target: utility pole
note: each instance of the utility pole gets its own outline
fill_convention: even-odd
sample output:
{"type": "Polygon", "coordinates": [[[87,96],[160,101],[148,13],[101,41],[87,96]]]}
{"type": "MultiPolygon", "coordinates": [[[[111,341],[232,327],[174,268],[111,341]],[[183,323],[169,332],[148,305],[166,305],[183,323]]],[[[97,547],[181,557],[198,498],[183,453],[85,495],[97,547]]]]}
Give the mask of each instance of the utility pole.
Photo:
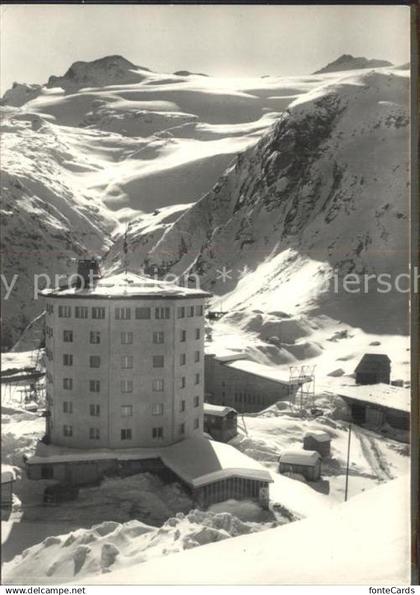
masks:
{"type": "Polygon", "coordinates": [[[350,422],[349,427],[348,443],[347,458],[346,474],[345,491],[345,501],[347,501],[348,495],[348,486],[349,474],[350,454],[351,437],[352,429],[352,425],[350,422]]]}

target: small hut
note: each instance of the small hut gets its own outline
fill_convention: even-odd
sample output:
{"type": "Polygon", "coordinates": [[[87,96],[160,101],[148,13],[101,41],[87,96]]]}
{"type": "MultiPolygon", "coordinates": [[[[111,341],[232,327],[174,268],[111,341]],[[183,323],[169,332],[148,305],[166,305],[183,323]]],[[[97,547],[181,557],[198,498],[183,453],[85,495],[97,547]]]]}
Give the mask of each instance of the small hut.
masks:
{"type": "Polygon", "coordinates": [[[279,458],[279,472],[282,474],[292,473],[301,475],[309,481],[318,481],[321,476],[321,456],[317,451],[299,450],[289,450],[282,453],[279,458]]]}
{"type": "Polygon", "coordinates": [[[15,480],[15,476],[13,470],[9,470],[8,468],[2,466],[1,473],[1,507],[6,508],[11,507],[13,499],[13,484],[15,480]]]}
{"type": "Polygon", "coordinates": [[[364,385],[381,383],[390,384],[391,360],[386,354],[379,354],[369,353],[364,355],[355,369],[356,380],[356,384],[360,384],[364,385]]]}
{"type": "Polygon", "coordinates": [[[304,450],[311,451],[315,451],[319,453],[322,457],[326,457],[330,456],[331,448],[331,436],[327,432],[319,431],[309,431],[305,433],[303,440],[303,446],[304,450]]]}
{"type": "Polygon", "coordinates": [[[223,442],[227,442],[237,435],[237,411],[231,407],[214,405],[209,403],[204,403],[204,432],[210,435],[214,439],[223,442]]]}

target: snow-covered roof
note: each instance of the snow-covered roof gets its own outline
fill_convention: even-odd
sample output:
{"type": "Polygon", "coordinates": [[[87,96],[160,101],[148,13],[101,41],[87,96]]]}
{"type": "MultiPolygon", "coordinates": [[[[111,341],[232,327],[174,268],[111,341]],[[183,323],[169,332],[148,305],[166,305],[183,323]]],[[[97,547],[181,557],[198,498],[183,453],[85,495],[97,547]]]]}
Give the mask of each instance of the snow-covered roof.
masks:
{"type": "Polygon", "coordinates": [[[1,465],[1,484],[3,484],[11,482],[15,480],[16,478],[14,470],[10,465],[1,465]]]}
{"type": "Polygon", "coordinates": [[[357,385],[341,386],[337,388],[337,394],[342,397],[362,401],[376,405],[410,413],[410,389],[403,387],[399,387],[382,383],[370,385],[357,385]]]}
{"type": "Polygon", "coordinates": [[[320,460],[321,456],[318,452],[314,451],[306,450],[287,450],[282,453],[279,458],[279,462],[289,464],[294,464],[308,466],[313,466],[320,460]]]}
{"type": "Polygon", "coordinates": [[[231,407],[227,406],[221,406],[208,403],[204,403],[204,414],[208,414],[210,415],[223,417],[227,415],[228,413],[233,412],[237,413],[235,409],[231,407]]]}
{"type": "Polygon", "coordinates": [[[31,457],[26,461],[28,465],[99,460],[133,460],[158,458],[183,481],[192,487],[198,487],[230,477],[239,477],[267,482],[273,482],[270,472],[259,463],[231,446],[202,437],[186,439],[173,445],[159,448],[114,449],[93,449],[87,450],[59,447],[52,445],[39,445],[38,454],[31,457]]]}
{"type": "Polygon", "coordinates": [[[312,379],[309,377],[303,377],[290,379],[288,372],[285,371],[284,367],[282,368],[260,364],[246,359],[240,359],[242,360],[228,362],[226,365],[232,368],[270,380],[283,384],[302,384],[302,382],[308,382],[312,379]]]}
{"type": "Polygon", "coordinates": [[[304,438],[311,437],[315,439],[316,441],[321,442],[329,442],[331,441],[331,437],[327,432],[319,431],[313,430],[315,431],[309,431],[305,432],[304,437],[304,438]]]}
{"type": "Polygon", "coordinates": [[[70,287],[51,289],[45,289],[41,293],[46,297],[112,298],[117,298],[119,299],[141,297],[142,298],[156,298],[211,297],[211,294],[202,290],[180,286],[170,282],[159,280],[129,272],[121,272],[116,274],[105,276],[95,282],[92,287],[80,288],[74,286],[70,287]]]}
{"type": "Polygon", "coordinates": [[[255,460],[245,455],[235,448],[227,444],[202,438],[189,438],[167,448],[165,453],[162,452],[162,460],[171,470],[188,484],[195,488],[217,481],[232,477],[238,477],[266,482],[273,482],[270,472],[255,460]]]}

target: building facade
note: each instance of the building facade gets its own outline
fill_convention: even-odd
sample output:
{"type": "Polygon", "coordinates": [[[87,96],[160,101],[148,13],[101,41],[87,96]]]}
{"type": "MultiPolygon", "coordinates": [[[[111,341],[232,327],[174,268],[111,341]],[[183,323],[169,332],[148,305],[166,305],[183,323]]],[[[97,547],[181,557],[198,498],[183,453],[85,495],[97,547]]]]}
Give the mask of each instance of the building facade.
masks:
{"type": "Polygon", "coordinates": [[[46,301],[47,409],[46,441],[56,445],[81,449],[154,447],[169,445],[189,437],[201,435],[203,430],[204,372],[204,301],[210,295],[203,291],[180,287],[129,273],[124,273],[98,279],[88,287],[72,287],[43,291],[46,301]]]}
{"type": "Polygon", "coordinates": [[[298,388],[298,384],[279,378],[267,376],[267,367],[233,356],[232,359],[216,356],[212,354],[207,354],[205,360],[205,373],[206,401],[213,404],[229,406],[241,413],[259,412],[281,400],[290,400],[294,398],[298,388]]]}

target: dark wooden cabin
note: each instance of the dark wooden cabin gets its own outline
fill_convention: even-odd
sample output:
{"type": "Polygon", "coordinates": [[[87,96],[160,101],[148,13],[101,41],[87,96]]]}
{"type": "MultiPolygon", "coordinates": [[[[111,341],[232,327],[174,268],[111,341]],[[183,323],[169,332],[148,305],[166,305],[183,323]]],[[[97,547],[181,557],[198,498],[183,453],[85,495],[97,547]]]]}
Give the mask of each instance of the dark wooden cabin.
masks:
{"type": "Polygon", "coordinates": [[[390,384],[391,360],[386,354],[371,354],[364,354],[355,370],[356,380],[356,384],[360,384],[364,385],[381,383],[390,384]]]}

